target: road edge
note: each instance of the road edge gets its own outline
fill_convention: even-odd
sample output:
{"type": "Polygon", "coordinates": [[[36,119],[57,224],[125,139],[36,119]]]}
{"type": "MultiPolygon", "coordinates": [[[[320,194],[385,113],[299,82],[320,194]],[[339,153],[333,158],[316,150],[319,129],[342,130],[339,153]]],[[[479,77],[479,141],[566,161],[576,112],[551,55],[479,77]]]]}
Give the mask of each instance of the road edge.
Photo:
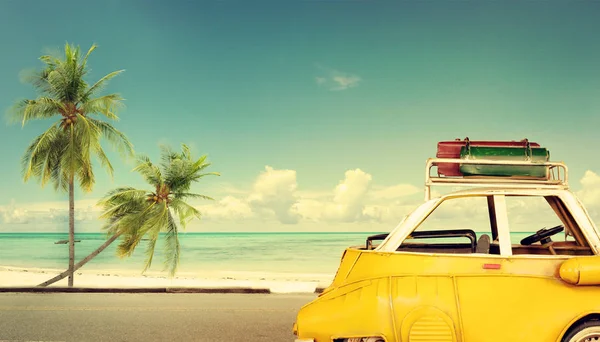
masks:
{"type": "Polygon", "coordinates": [[[226,293],[249,294],[272,294],[271,290],[267,288],[246,288],[242,287],[236,288],[205,288],[183,287],[128,288],[104,288],[82,287],[0,287],[0,293],[8,293],[12,292],[17,293],[226,293]]]}

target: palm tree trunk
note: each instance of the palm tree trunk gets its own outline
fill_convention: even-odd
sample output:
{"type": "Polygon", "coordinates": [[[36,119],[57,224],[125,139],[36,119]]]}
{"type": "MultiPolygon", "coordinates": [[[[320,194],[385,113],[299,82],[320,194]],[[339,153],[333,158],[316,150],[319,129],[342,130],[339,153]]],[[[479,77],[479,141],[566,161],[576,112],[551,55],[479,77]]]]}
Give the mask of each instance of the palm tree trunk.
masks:
{"type": "Polygon", "coordinates": [[[68,286],[73,288],[74,276],[74,261],[75,257],[74,234],[74,176],[72,173],[69,182],[69,267],[68,271],[69,273],[68,286]]]}
{"type": "MultiPolygon", "coordinates": [[[[99,247],[94,251],[82,260],[76,264],[73,268],[73,272],[77,271],[80,268],[95,257],[105,249],[117,239],[122,233],[117,233],[111,237],[106,241],[99,247]]],[[[68,276],[71,276],[71,272],[72,271],[68,270],[47,281],[36,286],[44,287],[54,283],[63,279],[68,276]]]]}

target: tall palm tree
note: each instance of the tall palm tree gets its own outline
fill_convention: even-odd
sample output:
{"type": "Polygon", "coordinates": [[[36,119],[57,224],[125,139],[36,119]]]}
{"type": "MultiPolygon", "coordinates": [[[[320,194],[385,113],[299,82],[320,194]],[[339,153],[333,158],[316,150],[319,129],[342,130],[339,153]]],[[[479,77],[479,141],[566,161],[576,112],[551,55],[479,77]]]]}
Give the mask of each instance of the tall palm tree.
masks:
{"type": "MultiPolygon", "coordinates": [[[[154,252],[160,233],[164,233],[165,239],[165,265],[172,277],[175,273],[179,264],[180,246],[178,237],[179,229],[176,220],[184,229],[190,220],[201,217],[201,213],[185,201],[189,199],[201,199],[214,200],[210,197],[190,192],[192,184],[209,175],[221,175],[216,172],[202,173],[211,164],[206,162],[206,154],[198,159],[193,159],[188,146],[182,144],[182,150],[179,154],[166,147],[162,147],[162,156],[160,165],[153,164],[147,156],[139,156],[137,165],[134,170],[140,173],[151,188],[147,190],[128,187],[117,188],[109,192],[99,203],[103,208],[102,218],[107,220],[103,228],[107,233],[109,237],[105,243],[81,261],[75,265],[74,271],[78,269],[96,256],[117,239],[121,237],[121,241],[117,248],[117,255],[121,257],[131,256],[144,236],[148,237],[148,244],[146,250],[147,256],[143,272],[151,266],[154,252]]],[[[69,272],[65,272],[37,286],[46,286],[64,278],[69,272]]]]}
{"type": "Polygon", "coordinates": [[[42,70],[31,75],[28,80],[40,93],[36,99],[28,99],[17,102],[12,113],[13,119],[20,121],[23,126],[29,121],[41,119],[59,119],[29,145],[22,159],[24,181],[37,177],[43,187],[49,182],[53,183],[55,189],[67,191],[69,195],[69,287],[73,287],[74,257],[74,203],[75,181],[86,192],[92,191],[95,181],[91,158],[94,154],[112,177],[113,168],[101,145],[103,137],[121,152],[129,155],[133,154],[133,147],[124,135],[104,119],[119,120],[116,111],[122,104],[122,99],[119,94],[98,95],[110,79],[120,74],[123,70],[111,72],[90,86],[84,79],[88,72],[87,61],[91,53],[97,48],[93,44],[84,57],[81,56],[80,48],[67,43],[64,48],[64,56],[45,55],[39,58],[45,64],[42,70]]]}

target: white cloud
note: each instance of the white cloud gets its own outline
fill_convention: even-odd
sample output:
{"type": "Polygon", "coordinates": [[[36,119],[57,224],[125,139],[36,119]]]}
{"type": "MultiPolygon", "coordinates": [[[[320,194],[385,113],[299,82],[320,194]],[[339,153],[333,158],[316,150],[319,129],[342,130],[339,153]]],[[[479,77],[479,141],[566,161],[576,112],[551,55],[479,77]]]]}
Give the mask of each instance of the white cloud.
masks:
{"type": "Polygon", "coordinates": [[[359,169],[346,171],[344,180],[340,181],[328,198],[320,199],[302,199],[294,206],[299,215],[307,219],[343,222],[353,222],[363,219],[363,212],[364,202],[372,180],[372,176],[359,169]]]}
{"type": "Polygon", "coordinates": [[[576,194],[584,205],[588,211],[590,215],[595,221],[600,218],[600,176],[589,170],[585,172],[585,173],[580,182],[582,189],[576,193],[576,194]]]}
{"type": "MultiPolygon", "coordinates": [[[[11,224],[44,223],[51,223],[68,222],[69,213],[68,208],[68,202],[43,202],[18,204],[14,201],[11,201],[11,204],[6,206],[0,206],[0,212],[2,219],[2,223],[11,224]]],[[[98,219],[100,211],[96,204],[98,200],[81,200],[75,202],[75,221],[92,221],[98,219]]]]}
{"type": "Polygon", "coordinates": [[[328,196],[321,196],[317,199],[301,198],[296,205],[297,212],[305,219],[314,221],[337,222],[362,222],[369,221],[395,223],[415,208],[421,200],[407,199],[405,198],[418,192],[418,188],[408,184],[402,184],[386,187],[372,187],[373,176],[359,169],[346,171],[345,176],[328,196]]]}
{"type": "MultiPolygon", "coordinates": [[[[345,171],[338,182],[327,189],[299,189],[296,170],[276,169],[267,165],[251,185],[246,188],[222,184],[215,185],[208,195],[217,198],[214,202],[201,201],[196,203],[203,215],[200,225],[205,221],[216,230],[226,226],[246,227],[250,230],[260,230],[262,226],[279,227],[283,224],[295,225],[293,229],[304,227],[327,229],[364,226],[364,230],[376,225],[391,227],[423,202],[423,188],[410,184],[378,185],[374,176],[358,168],[345,171]]],[[[0,207],[0,218],[4,224],[68,223],[68,206],[65,202],[15,203],[0,207]]],[[[467,199],[463,201],[452,201],[439,208],[431,218],[432,224],[480,226],[476,221],[487,221],[486,203],[474,202],[480,199],[467,199]]],[[[528,230],[538,229],[551,223],[552,212],[544,201],[525,201],[520,198],[512,198],[508,203],[511,223],[528,230]],[[543,213],[545,217],[534,216],[535,212],[543,213]]],[[[586,206],[593,219],[600,219],[600,175],[588,170],[580,181],[582,189],[575,193],[586,206]]],[[[76,221],[96,221],[100,212],[95,200],[81,200],[76,202],[76,221]]],[[[433,196],[440,195],[433,191],[433,196]]]]}
{"type": "Polygon", "coordinates": [[[356,76],[334,76],[333,79],[334,82],[337,83],[337,87],[332,88],[331,90],[344,90],[353,87],[357,86],[361,80],[360,77],[356,76]]]}
{"type": "Polygon", "coordinates": [[[251,207],[256,210],[268,213],[273,213],[280,222],[286,224],[297,223],[299,218],[298,214],[292,208],[297,201],[296,188],[297,190],[296,171],[292,170],[277,170],[267,165],[264,172],[260,174],[254,184],[253,191],[249,197],[248,202],[251,207]]]}
{"type": "Polygon", "coordinates": [[[359,76],[352,74],[343,72],[333,69],[321,66],[317,67],[325,74],[315,77],[316,84],[320,86],[324,87],[332,91],[338,91],[345,90],[350,88],[357,87],[362,80],[359,76]]]}
{"type": "Polygon", "coordinates": [[[403,203],[400,201],[396,201],[387,204],[379,205],[366,205],[363,210],[363,215],[373,221],[383,223],[388,223],[393,225],[397,223],[401,220],[403,216],[407,215],[417,207],[419,203],[415,201],[412,203],[403,203]]]}
{"type": "Polygon", "coordinates": [[[372,176],[359,169],[346,171],[345,178],[334,190],[333,206],[329,206],[325,216],[328,218],[345,222],[350,222],[360,220],[363,215],[363,209],[366,196],[371,184],[372,176]]]}
{"type": "Polygon", "coordinates": [[[0,207],[0,211],[2,215],[3,223],[28,223],[29,217],[27,210],[21,208],[17,208],[13,200],[10,205],[5,207],[0,207]]]}
{"type": "Polygon", "coordinates": [[[248,219],[254,217],[254,214],[251,208],[246,201],[240,199],[233,196],[226,196],[215,204],[203,205],[197,207],[203,215],[203,219],[216,220],[239,220],[248,219]]]}
{"type": "Polygon", "coordinates": [[[398,185],[386,187],[379,187],[373,191],[370,194],[373,199],[387,200],[391,200],[403,197],[409,196],[425,191],[421,188],[419,188],[411,184],[398,184],[398,185]]]}
{"type": "Polygon", "coordinates": [[[360,169],[348,170],[338,184],[329,191],[298,191],[297,176],[296,171],[276,169],[266,166],[264,171],[257,177],[251,189],[244,194],[242,190],[236,189],[235,195],[228,194],[225,198],[215,203],[198,206],[206,220],[254,220],[264,222],[272,220],[285,224],[296,224],[303,220],[308,222],[331,223],[344,223],[369,221],[382,222],[397,221],[410,210],[414,207],[414,203],[402,198],[413,194],[419,190],[415,187],[407,184],[396,185],[389,187],[381,187],[371,188],[373,176],[360,169]],[[383,202],[383,205],[373,205],[373,202],[383,202]]]}
{"type": "Polygon", "coordinates": [[[196,206],[203,213],[203,219],[223,221],[228,220],[232,221],[254,219],[270,220],[274,219],[280,223],[289,224],[297,223],[299,218],[295,210],[294,206],[298,199],[297,191],[296,170],[279,170],[267,165],[264,171],[259,174],[250,190],[242,190],[228,186],[223,189],[227,194],[224,198],[215,203],[196,206]]]}

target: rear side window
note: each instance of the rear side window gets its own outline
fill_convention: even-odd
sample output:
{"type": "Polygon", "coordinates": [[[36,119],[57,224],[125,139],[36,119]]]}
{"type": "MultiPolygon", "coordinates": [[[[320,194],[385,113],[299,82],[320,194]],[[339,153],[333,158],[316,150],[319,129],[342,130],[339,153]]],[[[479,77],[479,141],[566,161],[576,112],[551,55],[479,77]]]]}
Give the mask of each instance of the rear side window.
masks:
{"type": "MultiPolygon", "coordinates": [[[[483,235],[487,235],[487,240],[491,241],[491,229],[487,198],[483,196],[452,198],[443,201],[413,232],[401,245],[398,250],[403,251],[430,253],[440,253],[469,254],[479,252],[477,245],[483,235]]],[[[485,248],[485,253],[489,250],[485,248]]]]}

